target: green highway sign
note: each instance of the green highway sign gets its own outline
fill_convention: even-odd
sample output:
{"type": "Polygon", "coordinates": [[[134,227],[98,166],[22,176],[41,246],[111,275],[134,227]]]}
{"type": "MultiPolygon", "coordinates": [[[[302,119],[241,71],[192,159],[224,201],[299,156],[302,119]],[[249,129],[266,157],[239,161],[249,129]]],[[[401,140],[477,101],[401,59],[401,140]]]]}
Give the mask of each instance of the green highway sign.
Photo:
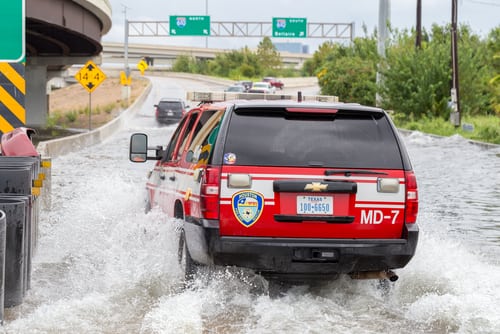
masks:
{"type": "Polygon", "coordinates": [[[25,0],[11,0],[2,2],[0,13],[0,62],[19,62],[24,59],[25,51],[25,0]]]}
{"type": "Polygon", "coordinates": [[[272,37],[295,38],[307,38],[307,18],[273,18],[272,31],[272,37]]]}
{"type": "Polygon", "coordinates": [[[170,16],[169,24],[170,34],[172,36],[210,36],[210,16],[170,16]]]}

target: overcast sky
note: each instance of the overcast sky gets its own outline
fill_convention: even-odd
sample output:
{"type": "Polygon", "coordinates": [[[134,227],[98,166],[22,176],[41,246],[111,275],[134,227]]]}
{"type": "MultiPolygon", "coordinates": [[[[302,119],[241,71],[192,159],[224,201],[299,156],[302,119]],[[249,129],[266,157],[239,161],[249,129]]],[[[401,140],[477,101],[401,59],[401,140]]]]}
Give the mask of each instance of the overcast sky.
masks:
{"type": "MultiPolygon", "coordinates": [[[[125,38],[124,31],[125,9],[128,21],[168,21],[170,15],[206,15],[206,6],[211,21],[240,21],[271,22],[273,17],[286,17],[307,18],[308,23],[355,23],[355,36],[363,36],[363,24],[367,27],[370,34],[377,28],[379,1],[374,0],[218,0],[110,0],[113,12],[113,26],[109,33],[103,37],[103,41],[123,42],[125,38]]],[[[485,36],[495,27],[500,26],[500,0],[458,0],[458,19],[460,24],[468,24],[475,33],[485,36]]],[[[429,28],[433,23],[443,25],[451,22],[451,0],[422,0],[422,25],[429,28]]],[[[416,24],[416,0],[391,0],[391,25],[397,29],[414,28],[416,24]]],[[[128,43],[141,43],[205,47],[205,37],[152,37],[146,38],[130,37],[128,43]]],[[[224,38],[208,37],[208,46],[215,48],[240,48],[246,46],[255,47],[262,38],[224,38]]],[[[300,42],[309,46],[312,53],[324,40],[319,39],[273,38],[273,42],[300,42]]]]}

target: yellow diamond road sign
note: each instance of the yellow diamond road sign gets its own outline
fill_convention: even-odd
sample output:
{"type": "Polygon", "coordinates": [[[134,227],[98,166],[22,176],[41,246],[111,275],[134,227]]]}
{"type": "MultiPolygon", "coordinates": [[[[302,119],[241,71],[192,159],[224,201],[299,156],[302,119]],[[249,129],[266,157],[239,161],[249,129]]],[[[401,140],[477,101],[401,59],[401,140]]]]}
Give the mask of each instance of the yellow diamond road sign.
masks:
{"type": "Polygon", "coordinates": [[[96,64],[92,61],[88,61],[75,75],[76,80],[79,81],[82,86],[89,91],[89,93],[93,92],[106,78],[106,76],[96,64]]]}
{"type": "Polygon", "coordinates": [[[144,72],[148,67],[148,65],[145,60],[141,60],[137,65],[137,67],[140,71],[142,76],[144,73],[144,72]]]}

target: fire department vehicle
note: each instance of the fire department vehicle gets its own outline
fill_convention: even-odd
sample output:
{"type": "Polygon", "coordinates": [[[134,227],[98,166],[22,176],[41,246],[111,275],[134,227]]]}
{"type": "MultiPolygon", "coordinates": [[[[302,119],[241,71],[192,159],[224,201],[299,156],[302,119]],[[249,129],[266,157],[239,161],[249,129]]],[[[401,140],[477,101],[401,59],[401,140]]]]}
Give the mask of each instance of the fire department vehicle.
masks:
{"type": "Polygon", "coordinates": [[[288,280],[333,279],[344,273],[358,279],[371,278],[397,280],[394,269],[405,267],[415,253],[419,231],[417,223],[418,201],[417,183],[406,149],[388,114],[382,109],[354,104],[310,101],[304,97],[300,102],[273,96],[274,101],[237,99],[217,98],[215,93],[190,93],[188,100],[206,100],[183,117],[167,145],[148,147],[147,134],[133,134],[130,143],[130,160],[135,162],[156,161],[146,184],[148,208],[159,206],[167,215],[183,220],[179,243],[179,260],[189,280],[201,265],[238,266],[252,269],[266,278],[288,280]]]}

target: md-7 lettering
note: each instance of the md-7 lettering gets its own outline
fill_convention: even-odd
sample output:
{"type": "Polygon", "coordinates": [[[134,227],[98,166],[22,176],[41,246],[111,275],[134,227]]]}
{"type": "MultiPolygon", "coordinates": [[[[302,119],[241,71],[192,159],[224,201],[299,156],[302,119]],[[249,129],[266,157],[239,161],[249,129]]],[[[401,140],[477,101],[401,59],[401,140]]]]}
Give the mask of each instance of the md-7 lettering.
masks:
{"type": "Polygon", "coordinates": [[[384,212],[381,210],[369,209],[371,210],[361,210],[361,224],[371,224],[376,225],[380,224],[385,220],[390,220],[391,224],[396,224],[397,218],[399,214],[400,210],[391,210],[391,215],[384,215],[384,212]]]}

